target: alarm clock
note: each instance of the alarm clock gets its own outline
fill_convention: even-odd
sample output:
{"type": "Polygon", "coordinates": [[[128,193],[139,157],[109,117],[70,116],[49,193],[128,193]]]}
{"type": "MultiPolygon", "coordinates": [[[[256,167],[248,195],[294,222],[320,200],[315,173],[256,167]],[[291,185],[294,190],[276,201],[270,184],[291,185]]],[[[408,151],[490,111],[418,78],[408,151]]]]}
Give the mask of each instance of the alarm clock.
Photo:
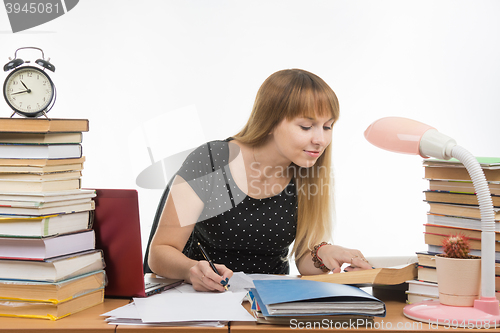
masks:
{"type": "Polygon", "coordinates": [[[46,113],[50,111],[54,104],[56,99],[56,89],[54,84],[46,70],[54,72],[56,67],[47,60],[44,59],[44,54],[41,49],[34,47],[24,47],[16,50],[14,59],[9,61],[4,67],[5,72],[11,71],[5,80],[3,87],[3,94],[6,102],[13,111],[11,117],[17,114],[26,117],[37,117],[41,115],[47,117],[46,113]],[[22,49],[35,49],[41,51],[42,55],[42,59],[37,59],[33,65],[29,61],[25,61],[17,57],[17,52],[22,49]]]}

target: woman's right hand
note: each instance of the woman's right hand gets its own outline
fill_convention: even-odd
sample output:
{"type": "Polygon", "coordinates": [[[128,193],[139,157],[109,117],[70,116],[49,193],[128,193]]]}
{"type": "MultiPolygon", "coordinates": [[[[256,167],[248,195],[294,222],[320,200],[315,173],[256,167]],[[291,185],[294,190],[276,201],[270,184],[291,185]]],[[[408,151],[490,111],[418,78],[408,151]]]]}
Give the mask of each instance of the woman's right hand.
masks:
{"type": "Polygon", "coordinates": [[[198,261],[194,266],[190,268],[189,274],[189,278],[190,282],[195,290],[200,291],[218,291],[222,292],[225,291],[224,285],[222,283],[223,280],[226,285],[234,273],[224,265],[215,264],[215,266],[221,275],[221,277],[213,271],[208,262],[203,260],[204,261],[198,261]]]}

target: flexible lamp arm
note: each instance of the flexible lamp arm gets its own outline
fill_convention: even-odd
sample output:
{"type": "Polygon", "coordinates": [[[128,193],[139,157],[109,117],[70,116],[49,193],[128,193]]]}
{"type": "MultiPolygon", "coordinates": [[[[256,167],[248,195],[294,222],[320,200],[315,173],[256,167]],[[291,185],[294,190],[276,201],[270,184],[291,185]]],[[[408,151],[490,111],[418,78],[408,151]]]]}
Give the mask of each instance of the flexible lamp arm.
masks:
{"type": "Polygon", "coordinates": [[[467,170],[472,180],[479,205],[481,220],[481,297],[495,298],[495,226],[494,213],[490,190],[486,181],[484,173],[476,158],[465,149],[457,145],[452,148],[452,156],[461,162],[467,170]]]}
{"type": "Polygon", "coordinates": [[[457,158],[464,165],[472,180],[478,199],[481,216],[481,224],[482,228],[481,241],[481,293],[482,299],[495,299],[495,226],[493,205],[489,188],[482,169],[473,155],[463,148],[457,145],[455,140],[439,132],[433,127],[410,119],[397,117],[387,117],[378,120],[371,124],[364,133],[366,139],[374,145],[380,148],[395,152],[420,155],[425,158],[432,157],[443,159],[457,158]]]}

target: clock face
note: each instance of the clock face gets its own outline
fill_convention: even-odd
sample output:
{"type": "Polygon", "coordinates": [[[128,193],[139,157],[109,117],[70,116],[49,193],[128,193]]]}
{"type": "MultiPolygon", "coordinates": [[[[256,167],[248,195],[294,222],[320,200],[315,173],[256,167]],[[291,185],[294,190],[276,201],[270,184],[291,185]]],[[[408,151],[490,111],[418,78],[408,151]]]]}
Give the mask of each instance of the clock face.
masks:
{"type": "Polygon", "coordinates": [[[35,67],[27,66],[14,70],[6,79],[4,86],[4,97],[11,108],[15,111],[25,116],[37,116],[49,106],[54,96],[54,90],[52,81],[43,71],[35,67]]]}

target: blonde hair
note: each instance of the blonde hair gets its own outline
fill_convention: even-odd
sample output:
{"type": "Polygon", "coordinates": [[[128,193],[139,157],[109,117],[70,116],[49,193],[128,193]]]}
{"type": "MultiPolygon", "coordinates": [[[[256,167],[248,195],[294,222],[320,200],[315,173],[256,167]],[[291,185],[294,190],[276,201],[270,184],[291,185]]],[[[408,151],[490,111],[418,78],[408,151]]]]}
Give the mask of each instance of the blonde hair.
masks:
{"type": "MultiPolygon", "coordinates": [[[[251,114],[245,126],[234,138],[244,143],[255,146],[262,145],[267,139],[270,132],[284,119],[291,120],[297,117],[313,117],[330,115],[334,123],[339,118],[339,106],[337,97],[331,88],[319,77],[312,73],[298,69],[280,70],[268,77],[261,86],[257,94],[251,114]]],[[[331,172],[331,146],[329,145],[318,159],[314,166],[305,168],[292,164],[296,183],[298,202],[296,238],[291,253],[298,260],[320,242],[331,238],[332,230],[333,198],[333,178],[331,172]],[[310,189],[316,189],[315,195],[311,195],[310,189]]]]}

